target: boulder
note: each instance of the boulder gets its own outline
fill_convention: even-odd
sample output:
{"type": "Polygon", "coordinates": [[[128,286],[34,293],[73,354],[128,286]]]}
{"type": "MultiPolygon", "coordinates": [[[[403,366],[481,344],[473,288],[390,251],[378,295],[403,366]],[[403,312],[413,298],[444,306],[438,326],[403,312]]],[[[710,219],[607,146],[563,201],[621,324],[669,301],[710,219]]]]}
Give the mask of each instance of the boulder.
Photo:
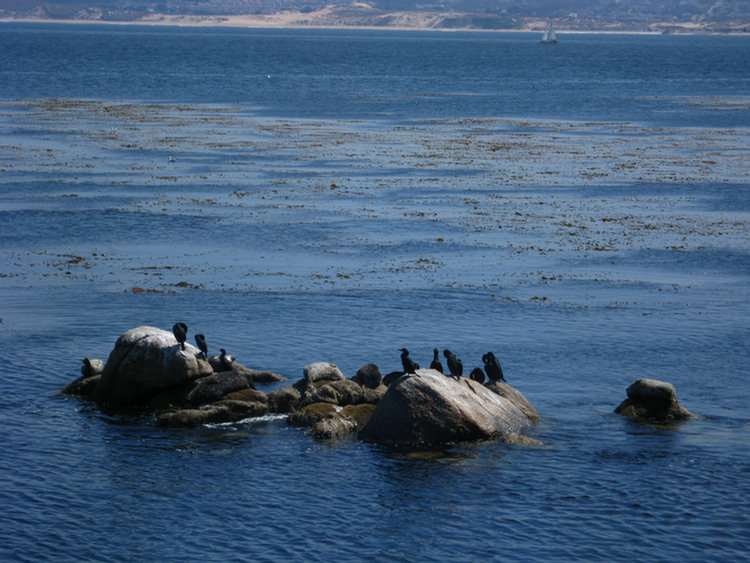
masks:
{"type": "Polygon", "coordinates": [[[304,427],[309,427],[312,435],[317,438],[326,439],[337,437],[352,433],[364,426],[376,407],[370,404],[341,407],[330,403],[313,403],[291,414],[288,418],[288,423],[293,426],[304,427]]]}
{"type": "Polygon", "coordinates": [[[368,387],[362,387],[362,396],[359,404],[378,404],[389,388],[383,384],[382,384],[375,389],[368,387]]]}
{"type": "Polygon", "coordinates": [[[320,386],[316,386],[312,391],[304,396],[300,404],[303,406],[314,403],[322,402],[329,403],[341,406],[361,402],[362,396],[362,386],[352,380],[346,379],[339,379],[320,386]]]}
{"type": "Polygon", "coordinates": [[[304,369],[303,373],[305,380],[309,380],[313,382],[324,381],[332,381],[346,379],[336,364],[325,362],[315,362],[307,365],[304,369]]]}
{"type": "Polygon", "coordinates": [[[251,380],[248,376],[237,373],[233,371],[227,371],[203,377],[196,381],[194,386],[187,396],[187,402],[193,405],[202,405],[215,402],[220,400],[229,394],[238,391],[246,389],[254,389],[251,380]]]}
{"type": "Polygon", "coordinates": [[[632,383],[626,390],[627,398],[615,409],[615,413],[631,418],[661,422],[687,421],[695,416],[682,406],[677,399],[674,386],[670,383],[652,379],[641,378],[632,383]]]}
{"type": "Polygon", "coordinates": [[[289,413],[297,409],[308,386],[306,380],[300,380],[294,384],[286,386],[268,393],[268,403],[270,411],[276,413],[289,413]]]}
{"type": "Polygon", "coordinates": [[[141,326],[128,331],[119,338],[104,367],[102,375],[94,391],[94,397],[101,407],[122,408],[138,406],[160,392],[171,387],[178,386],[212,373],[213,369],[207,361],[198,357],[198,349],[187,343],[183,351],[171,332],[148,326],[141,326]]]}
{"type": "Polygon", "coordinates": [[[537,420],[524,411],[526,399],[518,406],[518,396],[514,393],[499,394],[473,380],[466,378],[456,379],[430,369],[419,369],[415,374],[402,377],[393,381],[366,425],[360,432],[360,438],[366,441],[394,445],[409,445],[440,444],[450,442],[493,438],[517,433],[537,420]]]}
{"type": "Polygon", "coordinates": [[[383,378],[377,365],[370,363],[361,367],[351,379],[363,387],[374,389],[378,388],[383,383],[383,378]]]}
{"type": "Polygon", "coordinates": [[[267,405],[268,403],[268,398],[266,394],[253,388],[247,388],[229,393],[225,397],[226,400],[237,400],[251,402],[260,402],[267,405]]]}
{"type": "Polygon", "coordinates": [[[268,394],[270,412],[281,413],[290,413],[301,407],[318,402],[336,403],[340,389],[332,388],[319,392],[319,390],[330,383],[347,381],[335,363],[318,362],[307,365],[303,371],[304,378],[293,384],[274,391],[268,394]]]}
{"type": "Polygon", "coordinates": [[[311,427],[317,422],[328,416],[336,415],[339,410],[336,406],[330,403],[313,403],[302,408],[290,414],[287,421],[290,426],[301,427],[311,427]]]}
{"type": "Polygon", "coordinates": [[[376,404],[362,403],[364,404],[352,405],[348,405],[342,408],[341,415],[350,418],[355,421],[358,429],[363,428],[367,423],[371,417],[376,407],[376,404]]]}

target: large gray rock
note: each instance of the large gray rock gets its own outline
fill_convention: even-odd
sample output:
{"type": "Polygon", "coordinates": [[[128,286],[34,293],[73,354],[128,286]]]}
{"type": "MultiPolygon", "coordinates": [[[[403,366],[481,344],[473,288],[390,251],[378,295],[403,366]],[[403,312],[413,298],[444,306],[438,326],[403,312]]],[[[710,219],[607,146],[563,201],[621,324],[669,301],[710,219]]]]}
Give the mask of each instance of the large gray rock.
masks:
{"type": "Polygon", "coordinates": [[[515,394],[500,395],[475,381],[465,378],[459,380],[444,375],[434,370],[419,369],[415,375],[408,375],[393,382],[359,435],[365,441],[396,445],[418,445],[493,438],[514,434],[531,425],[538,417],[530,416],[525,398],[520,405],[515,394]]]}
{"type": "Polygon", "coordinates": [[[641,378],[632,383],[626,390],[627,398],[615,409],[615,413],[631,418],[664,422],[668,422],[688,420],[695,416],[682,406],[677,399],[674,386],[670,383],[652,379],[641,378]]]}
{"type": "Polygon", "coordinates": [[[102,407],[115,408],[136,407],[146,402],[155,395],[167,389],[179,386],[203,376],[209,375],[214,372],[206,360],[198,358],[199,350],[187,343],[182,351],[172,332],[149,326],[141,326],[125,332],[117,341],[106,363],[101,377],[94,391],[94,398],[102,407]]]}

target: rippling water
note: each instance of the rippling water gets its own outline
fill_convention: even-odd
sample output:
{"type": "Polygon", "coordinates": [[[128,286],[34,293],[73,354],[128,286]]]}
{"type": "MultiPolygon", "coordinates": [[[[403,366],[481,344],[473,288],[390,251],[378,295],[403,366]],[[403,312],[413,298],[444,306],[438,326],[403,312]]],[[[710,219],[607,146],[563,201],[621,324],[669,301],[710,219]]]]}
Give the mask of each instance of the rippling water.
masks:
{"type": "Polygon", "coordinates": [[[0,343],[5,355],[0,372],[0,559],[10,561],[745,561],[750,548],[749,370],[750,228],[747,38],[570,37],[551,50],[525,35],[207,30],[2,25],[0,39],[0,343]],[[58,390],[75,377],[83,356],[106,358],[119,334],[142,323],[169,328],[178,318],[247,365],[298,378],[311,361],[334,361],[350,377],[363,363],[376,362],[384,373],[399,366],[398,348],[408,346],[416,360],[427,364],[434,346],[455,349],[468,367],[490,349],[500,357],[509,382],[523,392],[544,418],[528,433],[545,445],[533,447],[490,442],[448,445],[442,451],[394,451],[348,439],[318,443],[277,416],[187,430],[159,429],[151,418],[113,418],[58,390]],[[631,423],[611,412],[638,376],[672,381],[683,404],[700,418],[670,427],[631,423]]]}

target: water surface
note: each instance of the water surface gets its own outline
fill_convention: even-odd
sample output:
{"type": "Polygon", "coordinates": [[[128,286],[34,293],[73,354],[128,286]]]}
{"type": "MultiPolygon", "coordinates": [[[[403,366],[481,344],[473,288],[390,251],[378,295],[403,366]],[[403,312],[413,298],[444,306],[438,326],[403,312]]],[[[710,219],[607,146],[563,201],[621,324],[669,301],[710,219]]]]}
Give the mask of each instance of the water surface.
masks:
{"type": "Polygon", "coordinates": [[[744,37],[563,36],[558,46],[542,46],[535,35],[3,25],[0,42],[0,342],[6,354],[0,370],[0,558],[10,561],[666,561],[744,561],[750,548],[747,371],[750,364],[748,46],[744,37]],[[249,367],[276,371],[295,381],[310,361],[334,361],[348,377],[368,361],[388,372],[399,367],[398,349],[404,346],[425,366],[434,347],[452,349],[472,368],[489,349],[498,354],[509,382],[525,394],[544,419],[529,432],[543,447],[509,445],[497,441],[449,445],[439,451],[396,452],[349,438],[319,443],[277,416],[187,430],[159,429],[152,418],[105,417],[90,403],[58,393],[77,373],[83,356],[105,359],[120,334],[142,323],[167,328],[179,319],[207,337],[211,353],[223,346],[249,367]],[[669,380],[697,420],[669,427],[632,423],[611,412],[638,376],[669,380]]]}

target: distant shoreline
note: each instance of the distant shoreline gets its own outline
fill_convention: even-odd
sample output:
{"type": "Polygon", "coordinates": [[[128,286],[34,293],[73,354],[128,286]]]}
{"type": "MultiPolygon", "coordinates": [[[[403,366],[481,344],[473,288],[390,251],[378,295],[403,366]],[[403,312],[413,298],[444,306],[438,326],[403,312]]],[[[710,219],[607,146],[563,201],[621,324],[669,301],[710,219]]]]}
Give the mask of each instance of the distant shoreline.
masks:
{"type": "MultiPolygon", "coordinates": [[[[452,27],[435,25],[435,15],[427,13],[422,14],[414,12],[393,17],[397,20],[411,23],[400,25],[370,25],[358,23],[354,20],[350,23],[339,22],[335,23],[326,21],[326,15],[335,16],[320,11],[312,13],[287,12],[259,15],[202,16],[153,14],[142,18],[129,20],[83,19],[61,19],[30,17],[10,17],[0,18],[0,23],[32,23],[74,25],[112,25],[135,26],[196,27],[215,27],[261,29],[319,29],[405,31],[468,32],[495,33],[541,33],[548,24],[543,20],[532,20],[517,28],[489,29],[474,27],[452,27]]],[[[620,29],[611,24],[608,29],[594,28],[569,28],[554,26],[557,34],[666,35],[732,35],[743,36],[750,35],[750,31],[739,30],[733,31],[714,31],[692,23],[673,23],[663,24],[656,22],[652,25],[656,29],[620,29]],[[665,25],[669,30],[658,27],[665,25]]]]}

